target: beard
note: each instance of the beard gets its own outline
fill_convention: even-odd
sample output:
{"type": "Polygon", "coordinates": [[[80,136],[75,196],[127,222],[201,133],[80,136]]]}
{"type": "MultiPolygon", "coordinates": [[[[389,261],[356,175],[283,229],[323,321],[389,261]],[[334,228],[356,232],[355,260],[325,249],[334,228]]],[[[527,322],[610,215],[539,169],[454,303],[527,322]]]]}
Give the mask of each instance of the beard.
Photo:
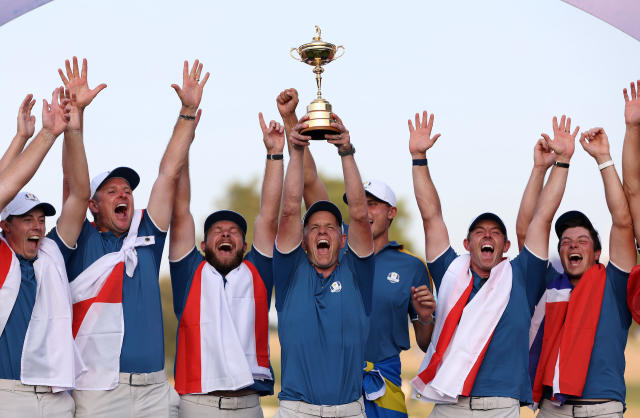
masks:
{"type": "Polygon", "coordinates": [[[214,267],[221,275],[225,276],[231,271],[240,265],[243,259],[243,253],[242,249],[237,250],[233,258],[229,261],[225,262],[219,259],[214,252],[214,251],[208,248],[205,248],[205,257],[206,261],[214,267]]]}

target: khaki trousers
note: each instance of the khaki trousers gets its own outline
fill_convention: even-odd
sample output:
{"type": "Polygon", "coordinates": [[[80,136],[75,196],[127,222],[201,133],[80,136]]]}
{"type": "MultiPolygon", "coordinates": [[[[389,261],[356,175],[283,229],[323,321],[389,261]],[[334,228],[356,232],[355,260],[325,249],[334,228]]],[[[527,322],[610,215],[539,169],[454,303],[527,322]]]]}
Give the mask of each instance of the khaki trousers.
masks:
{"type": "Polygon", "coordinates": [[[560,418],[569,417],[581,417],[614,418],[623,417],[623,403],[616,401],[607,402],[591,405],[570,405],[556,406],[547,400],[542,400],[540,412],[536,417],[543,418],[552,418],[556,417],[560,418]]]}
{"type": "Polygon", "coordinates": [[[496,397],[459,397],[457,404],[435,404],[432,413],[428,416],[431,418],[520,418],[520,404],[518,400],[512,398],[496,397]]]}
{"type": "Polygon", "coordinates": [[[327,417],[349,417],[366,418],[364,405],[362,397],[356,401],[347,404],[330,406],[309,404],[301,401],[294,401],[280,400],[278,411],[273,418],[304,418],[327,417]]]}
{"type": "Polygon", "coordinates": [[[196,395],[182,395],[180,398],[180,410],[179,414],[180,418],[191,418],[218,417],[223,418],[232,417],[263,418],[263,413],[261,408],[258,394],[254,394],[237,397],[222,397],[211,395],[200,394],[196,395]]]}
{"type": "Polygon", "coordinates": [[[73,390],[72,395],[76,405],[76,418],[178,418],[179,397],[173,388],[169,385],[164,370],[152,373],[138,374],[120,373],[120,382],[117,387],[111,390],[73,390]]]}
{"type": "Polygon", "coordinates": [[[68,392],[64,392],[52,393],[50,387],[44,386],[39,386],[23,385],[20,381],[0,379],[0,417],[25,418],[73,418],[75,409],[73,400],[68,392]]]}

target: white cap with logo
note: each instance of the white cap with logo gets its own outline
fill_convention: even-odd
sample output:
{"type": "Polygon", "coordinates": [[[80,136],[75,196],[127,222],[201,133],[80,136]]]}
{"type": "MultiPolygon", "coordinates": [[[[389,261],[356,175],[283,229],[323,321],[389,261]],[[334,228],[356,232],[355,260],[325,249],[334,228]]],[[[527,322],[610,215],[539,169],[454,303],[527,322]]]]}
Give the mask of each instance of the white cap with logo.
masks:
{"type": "MultiPolygon", "coordinates": [[[[396,205],[396,197],[394,193],[390,187],[385,183],[381,181],[376,180],[363,181],[363,186],[366,194],[368,194],[388,204],[393,207],[397,206],[396,205]]],[[[343,196],[343,201],[347,204],[346,192],[343,196]]]]}
{"type": "Polygon", "coordinates": [[[7,219],[10,216],[18,216],[23,215],[37,207],[41,208],[44,212],[45,216],[52,216],[56,214],[55,208],[51,204],[44,202],[40,202],[38,198],[34,194],[26,192],[19,192],[12,201],[8,203],[6,207],[2,211],[0,215],[3,220],[7,219]]]}

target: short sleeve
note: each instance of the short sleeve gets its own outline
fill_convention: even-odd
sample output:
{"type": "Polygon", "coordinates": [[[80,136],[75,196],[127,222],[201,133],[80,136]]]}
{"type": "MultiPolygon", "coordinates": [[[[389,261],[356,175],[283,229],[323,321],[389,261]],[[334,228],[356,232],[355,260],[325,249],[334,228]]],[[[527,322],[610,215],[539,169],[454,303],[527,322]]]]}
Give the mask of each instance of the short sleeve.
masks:
{"type": "Polygon", "coordinates": [[[65,264],[67,264],[72,255],[75,251],[77,247],[73,248],[68,247],[67,245],[57,233],[57,227],[54,227],[47,235],[47,237],[54,241],[58,247],[63,257],[65,264]]]}
{"type": "Polygon", "coordinates": [[[176,317],[180,318],[185,305],[190,286],[195,273],[198,267],[204,259],[200,252],[195,248],[181,259],[169,263],[173,297],[173,304],[176,317]]]}
{"type": "Polygon", "coordinates": [[[279,312],[284,305],[285,301],[291,281],[300,262],[301,257],[306,257],[301,243],[297,247],[288,253],[281,253],[274,244],[273,261],[273,281],[275,289],[276,303],[276,308],[279,312]]]}
{"type": "Polygon", "coordinates": [[[511,262],[512,268],[517,269],[522,280],[525,288],[530,311],[532,312],[536,304],[542,295],[547,285],[557,274],[555,270],[551,265],[548,260],[540,258],[531,252],[525,245],[520,253],[511,262]]]}
{"type": "Polygon", "coordinates": [[[430,272],[435,284],[436,290],[439,290],[440,285],[445,274],[449,266],[457,256],[456,253],[450,245],[445,252],[441,255],[431,262],[427,264],[429,272],[430,272]]]}
{"type": "Polygon", "coordinates": [[[614,292],[616,301],[618,306],[628,310],[627,303],[627,286],[630,273],[626,273],[621,270],[611,262],[609,262],[606,268],[607,281],[609,281],[611,285],[614,292]]]}
{"type": "Polygon", "coordinates": [[[351,248],[349,248],[344,257],[348,264],[353,274],[361,295],[366,314],[369,315],[371,312],[374,273],[375,269],[374,253],[371,254],[365,257],[360,257],[355,254],[351,248]]]}
{"type": "Polygon", "coordinates": [[[259,273],[262,279],[264,284],[267,291],[267,296],[270,302],[273,288],[273,259],[261,253],[253,246],[252,246],[250,251],[246,254],[245,259],[250,262],[255,266],[259,273]]]}
{"type": "Polygon", "coordinates": [[[153,235],[155,241],[152,250],[159,270],[160,265],[164,248],[167,232],[160,230],[149,216],[148,212],[145,208],[143,215],[139,228],[138,232],[138,236],[148,236],[153,235]]]}

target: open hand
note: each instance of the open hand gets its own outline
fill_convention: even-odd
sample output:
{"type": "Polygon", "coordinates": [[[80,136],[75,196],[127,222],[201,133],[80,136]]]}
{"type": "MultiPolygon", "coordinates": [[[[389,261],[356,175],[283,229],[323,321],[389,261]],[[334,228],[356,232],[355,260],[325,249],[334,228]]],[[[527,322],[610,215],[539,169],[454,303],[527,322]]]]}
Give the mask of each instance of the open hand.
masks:
{"type": "Polygon", "coordinates": [[[279,94],[276,100],[279,113],[283,119],[292,115],[296,116],[295,115],[296,108],[299,102],[297,89],[291,88],[283,91],[279,94]]]}
{"type": "Polygon", "coordinates": [[[20,106],[17,119],[17,136],[21,137],[22,139],[26,140],[33,136],[35,129],[35,123],[36,119],[35,116],[31,115],[31,111],[35,103],[35,101],[32,94],[28,94],[23,101],[20,106]]]}
{"type": "Polygon", "coordinates": [[[71,107],[68,99],[64,98],[60,88],[56,88],[53,92],[52,96],[51,105],[44,98],[43,100],[42,119],[43,129],[49,132],[56,137],[62,133],[66,128],[70,119],[70,114],[71,107]]]}
{"type": "Polygon", "coordinates": [[[94,89],[89,88],[87,79],[88,67],[86,57],[83,61],[81,72],[79,69],[77,57],[73,56],[73,68],[68,60],[65,60],[66,77],[62,69],[57,69],[66,89],[70,90],[70,95],[75,95],[76,99],[76,105],[80,111],[81,111],[90,104],[100,91],[101,91],[108,86],[104,83],[100,84],[94,89]]]}
{"type": "Polygon", "coordinates": [[[607,135],[602,127],[596,127],[582,133],[580,138],[580,142],[585,151],[586,151],[600,163],[610,160],[610,148],[607,135]]]}
{"type": "Polygon", "coordinates": [[[191,112],[190,114],[195,114],[200,104],[204,86],[205,86],[210,75],[208,71],[200,82],[201,73],[204,65],[196,59],[190,71],[189,70],[188,61],[184,61],[183,72],[183,83],[182,88],[175,84],[170,85],[175,90],[179,97],[185,110],[191,112]]]}
{"type": "Polygon", "coordinates": [[[556,156],[543,138],[540,138],[537,142],[534,148],[534,166],[544,168],[545,170],[549,168],[554,163],[556,156]]]}
{"type": "Polygon", "coordinates": [[[423,285],[418,287],[411,287],[411,295],[412,301],[414,308],[418,314],[420,321],[426,322],[430,320],[432,315],[436,308],[435,298],[426,285],[423,285]]]}
{"type": "Polygon", "coordinates": [[[623,89],[623,94],[625,101],[625,123],[629,126],[640,127],[640,80],[638,80],[635,85],[632,81],[630,84],[631,97],[629,97],[627,89],[623,89]]]}
{"type": "Polygon", "coordinates": [[[571,134],[571,118],[568,118],[563,114],[559,124],[556,116],[553,117],[553,132],[554,136],[553,141],[548,135],[544,133],[541,134],[546,143],[555,152],[557,161],[568,163],[575,149],[575,139],[579,131],[579,127],[578,125],[571,134]]]}
{"type": "Polygon", "coordinates": [[[415,158],[425,158],[426,151],[431,148],[441,135],[442,134],[435,134],[432,138],[431,134],[434,121],[434,114],[431,114],[429,118],[427,111],[423,111],[422,122],[418,113],[415,114],[415,129],[411,120],[409,118],[408,122],[410,134],[409,145],[410,154],[415,158]]]}
{"type": "Polygon", "coordinates": [[[259,113],[259,121],[261,129],[263,133],[263,140],[268,154],[282,154],[284,147],[285,140],[284,135],[284,127],[280,124],[272,120],[270,122],[268,128],[265,122],[262,113],[259,113]]]}
{"type": "Polygon", "coordinates": [[[330,143],[334,145],[338,148],[338,152],[342,152],[349,151],[352,147],[350,140],[350,136],[349,132],[344,125],[341,119],[336,114],[332,113],[331,116],[335,121],[330,124],[331,127],[338,129],[338,134],[325,134],[325,139],[330,143]]]}

